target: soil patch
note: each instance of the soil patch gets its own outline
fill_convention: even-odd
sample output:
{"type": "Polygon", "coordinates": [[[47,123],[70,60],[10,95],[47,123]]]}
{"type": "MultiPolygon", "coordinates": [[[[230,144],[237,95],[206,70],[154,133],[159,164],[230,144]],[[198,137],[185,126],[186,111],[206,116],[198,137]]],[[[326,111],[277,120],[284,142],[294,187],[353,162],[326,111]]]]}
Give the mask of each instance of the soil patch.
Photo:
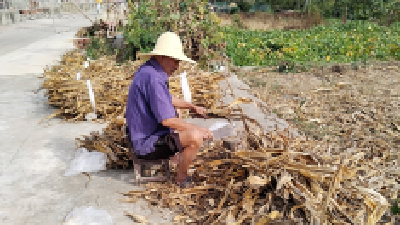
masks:
{"type": "MultiPolygon", "coordinates": [[[[295,29],[303,29],[309,27],[310,22],[311,21],[304,16],[298,17],[300,16],[292,17],[280,16],[279,14],[265,13],[250,13],[252,14],[246,13],[248,14],[238,14],[245,28],[252,30],[275,30],[275,29],[279,30],[286,29],[284,30],[295,29]]],[[[221,26],[227,26],[234,25],[233,15],[227,14],[217,14],[221,21],[221,26]]],[[[325,22],[321,20],[320,22],[325,22]]]]}
{"type": "MultiPolygon", "coordinates": [[[[330,150],[332,153],[366,151],[369,159],[385,157],[389,167],[396,166],[395,170],[391,169],[384,175],[390,177],[397,177],[396,172],[399,158],[400,124],[399,108],[400,104],[400,93],[398,89],[400,78],[400,61],[392,62],[378,62],[355,69],[349,66],[336,65],[328,68],[315,68],[308,72],[300,73],[279,73],[267,68],[259,69],[253,68],[245,70],[241,69],[236,72],[240,78],[252,88],[254,94],[267,103],[273,112],[277,113],[279,117],[287,120],[297,127],[302,134],[315,141],[325,141],[333,144],[330,150]]],[[[384,196],[389,199],[400,197],[396,194],[395,196],[384,196]]]]}

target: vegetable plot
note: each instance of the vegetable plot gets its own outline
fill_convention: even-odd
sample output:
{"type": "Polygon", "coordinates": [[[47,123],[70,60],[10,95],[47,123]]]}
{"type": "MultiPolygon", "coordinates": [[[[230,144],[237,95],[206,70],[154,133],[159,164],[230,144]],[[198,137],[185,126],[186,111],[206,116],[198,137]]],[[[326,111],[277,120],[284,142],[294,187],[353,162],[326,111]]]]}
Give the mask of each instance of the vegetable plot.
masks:
{"type": "Polygon", "coordinates": [[[390,27],[380,26],[374,23],[368,22],[352,21],[342,26],[338,21],[333,21],[330,26],[319,26],[311,28],[310,30],[275,31],[251,31],[230,27],[220,28],[224,33],[224,37],[227,42],[227,47],[226,52],[236,66],[257,66],[264,65],[269,66],[278,65],[283,61],[289,61],[297,65],[303,65],[311,63],[316,64],[362,62],[370,59],[383,60],[399,60],[400,27],[400,23],[393,23],[390,27]]]}

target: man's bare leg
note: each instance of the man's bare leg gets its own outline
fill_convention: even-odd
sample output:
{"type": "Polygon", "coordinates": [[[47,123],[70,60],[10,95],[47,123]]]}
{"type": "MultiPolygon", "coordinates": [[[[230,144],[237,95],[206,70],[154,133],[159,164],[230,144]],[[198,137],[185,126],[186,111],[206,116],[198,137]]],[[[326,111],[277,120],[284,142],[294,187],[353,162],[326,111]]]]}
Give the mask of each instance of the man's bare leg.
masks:
{"type": "Polygon", "coordinates": [[[180,183],[184,181],[185,180],[187,176],[187,172],[191,164],[196,157],[196,156],[198,149],[199,148],[193,147],[188,147],[186,148],[185,148],[180,158],[180,161],[178,167],[178,172],[177,176],[176,181],[180,183]]]}
{"type": "Polygon", "coordinates": [[[179,159],[178,174],[176,180],[179,183],[183,182],[186,178],[187,176],[187,172],[192,162],[196,157],[198,151],[202,143],[203,139],[203,137],[199,131],[185,131],[183,132],[179,132],[180,141],[183,148],[183,152],[180,154],[179,159]]]}
{"type": "Polygon", "coordinates": [[[178,165],[179,163],[180,153],[176,153],[175,155],[169,158],[169,159],[174,165],[178,165]]]}

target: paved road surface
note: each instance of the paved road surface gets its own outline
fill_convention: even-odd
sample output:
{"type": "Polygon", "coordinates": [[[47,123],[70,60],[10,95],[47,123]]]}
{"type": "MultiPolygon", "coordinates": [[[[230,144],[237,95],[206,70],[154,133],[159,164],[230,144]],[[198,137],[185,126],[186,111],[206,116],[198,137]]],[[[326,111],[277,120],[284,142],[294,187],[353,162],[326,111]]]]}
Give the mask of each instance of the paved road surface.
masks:
{"type": "MultiPolygon", "coordinates": [[[[59,60],[61,55],[67,50],[73,48],[73,44],[71,40],[79,29],[84,26],[90,26],[92,22],[79,15],[65,15],[54,20],[53,26],[53,19],[43,19],[31,20],[7,26],[0,26],[0,58],[0,75],[12,75],[35,74],[43,72],[43,65],[52,65],[55,60],[59,60]]],[[[87,12],[88,16],[94,20],[96,16],[95,12],[87,12]]]]}
{"type": "MultiPolygon", "coordinates": [[[[80,14],[73,17],[56,19],[56,34],[54,30],[52,19],[29,20],[23,23],[7,26],[0,26],[0,83],[0,184],[1,188],[0,197],[0,224],[20,225],[33,224],[60,224],[74,207],[85,206],[93,206],[99,209],[103,209],[110,213],[115,224],[132,224],[131,220],[122,213],[126,211],[148,217],[150,222],[158,224],[172,220],[173,216],[169,210],[158,211],[155,207],[149,208],[145,202],[141,201],[135,204],[122,203],[117,200],[124,197],[117,192],[125,192],[137,188],[130,180],[134,179],[132,171],[106,171],[92,176],[92,181],[85,188],[85,182],[89,179],[83,175],[72,177],[64,177],[63,173],[73,158],[75,150],[75,138],[84,135],[88,135],[90,131],[101,130],[105,125],[85,123],[77,124],[60,123],[58,119],[52,120],[52,125],[38,124],[41,119],[53,113],[54,109],[48,106],[42,92],[34,95],[33,91],[39,88],[41,80],[37,78],[43,72],[43,68],[50,65],[69,49],[73,48],[71,40],[78,29],[83,26],[89,26],[90,22],[80,14]]],[[[88,15],[94,19],[95,12],[88,15]]]]}

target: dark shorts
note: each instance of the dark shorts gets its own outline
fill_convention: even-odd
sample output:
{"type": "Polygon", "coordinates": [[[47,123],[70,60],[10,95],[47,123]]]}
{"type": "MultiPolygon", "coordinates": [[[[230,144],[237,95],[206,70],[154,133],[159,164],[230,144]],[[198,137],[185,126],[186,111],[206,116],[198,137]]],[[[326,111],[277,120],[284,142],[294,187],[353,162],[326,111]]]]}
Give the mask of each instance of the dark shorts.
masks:
{"type": "MultiPolygon", "coordinates": [[[[162,136],[158,139],[154,145],[155,147],[155,151],[145,155],[141,155],[135,154],[138,159],[151,160],[167,159],[179,152],[182,152],[182,146],[179,138],[179,134],[177,133],[171,133],[162,136]]],[[[131,140],[130,139],[129,130],[126,126],[126,132],[128,140],[130,147],[132,146],[131,140]]],[[[130,151],[134,151],[133,148],[130,148],[130,151]]]]}
{"type": "Polygon", "coordinates": [[[137,158],[147,160],[152,160],[167,159],[179,152],[182,152],[182,148],[178,133],[172,133],[161,136],[160,137],[154,145],[155,147],[155,151],[142,156],[143,155],[136,155],[137,158]]]}

